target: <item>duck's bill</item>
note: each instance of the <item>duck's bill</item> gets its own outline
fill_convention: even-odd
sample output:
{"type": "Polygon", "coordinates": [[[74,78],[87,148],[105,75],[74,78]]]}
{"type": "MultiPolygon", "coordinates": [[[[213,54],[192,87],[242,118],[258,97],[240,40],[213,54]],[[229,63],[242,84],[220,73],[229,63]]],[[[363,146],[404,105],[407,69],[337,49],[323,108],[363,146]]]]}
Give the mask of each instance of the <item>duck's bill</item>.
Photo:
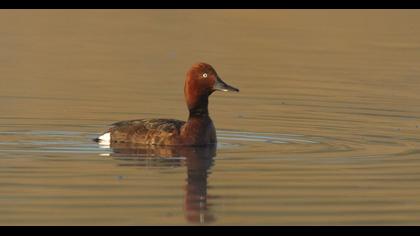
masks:
{"type": "Polygon", "coordinates": [[[216,81],[213,88],[216,90],[220,91],[231,92],[239,92],[239,89],[236,88],[225,83],[221,78],[217,77],[216,81]]]}

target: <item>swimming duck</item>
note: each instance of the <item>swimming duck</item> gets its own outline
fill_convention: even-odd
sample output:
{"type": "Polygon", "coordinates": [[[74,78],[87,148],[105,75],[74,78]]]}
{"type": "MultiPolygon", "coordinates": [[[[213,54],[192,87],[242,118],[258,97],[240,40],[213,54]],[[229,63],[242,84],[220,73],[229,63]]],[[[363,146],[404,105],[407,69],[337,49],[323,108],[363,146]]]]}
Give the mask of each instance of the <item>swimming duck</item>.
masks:
{"type": "Polygon", "coordinates": [[[239,90],[225,83],[218,75],[215,69],[210,65],[206,63],[197,63],[192,66],[187,75],[184,86],[184,93],[186,102],[189,112],[189,116],[187,122],[174,119],[143,119],[122,121],[112,124],[110,129],[94,140],[104,144],[129,143],[145,145],[178,146],[202,146],[216,144],[217,140],[215,127],[208,113],[208,98],[214,91],[226,91],[239,92],[239,90]]]}

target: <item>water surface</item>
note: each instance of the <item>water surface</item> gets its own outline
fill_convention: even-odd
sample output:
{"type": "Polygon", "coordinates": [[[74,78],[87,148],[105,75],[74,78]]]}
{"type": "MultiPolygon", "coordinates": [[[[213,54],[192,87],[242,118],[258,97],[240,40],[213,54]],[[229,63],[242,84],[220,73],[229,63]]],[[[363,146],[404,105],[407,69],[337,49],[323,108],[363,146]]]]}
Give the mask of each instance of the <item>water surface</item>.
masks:
{"type": "Polygon", "coordinates": [[[420,10],[1,10],[0,18],[0,225],[327,225],[385,225],[418,224],[420,217],[420,82],[420,10]],[[114,121],[141,118],[165,118],[186,119],[187,113],[183,95],[183,83],[187,69],[198,60],[213,64],[223,80],[241,90],[239,94],[215,93],[210,99],[210,112],[216,127],[219,143],[215,148],[147,149],[136,147],[103,147],[91,141],[114,121]]]}

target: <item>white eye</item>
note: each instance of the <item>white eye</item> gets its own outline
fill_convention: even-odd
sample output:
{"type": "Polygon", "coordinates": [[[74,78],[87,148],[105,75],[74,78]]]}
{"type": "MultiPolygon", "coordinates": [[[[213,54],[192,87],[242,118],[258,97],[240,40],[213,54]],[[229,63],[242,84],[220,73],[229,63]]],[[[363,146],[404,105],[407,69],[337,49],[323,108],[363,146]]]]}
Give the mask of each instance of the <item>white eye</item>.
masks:
{"type": "Polygon", "coordinates": [[[203,76],[203,78],[207,78],[207,73],[205,73],[201,76],[203,76]]]}

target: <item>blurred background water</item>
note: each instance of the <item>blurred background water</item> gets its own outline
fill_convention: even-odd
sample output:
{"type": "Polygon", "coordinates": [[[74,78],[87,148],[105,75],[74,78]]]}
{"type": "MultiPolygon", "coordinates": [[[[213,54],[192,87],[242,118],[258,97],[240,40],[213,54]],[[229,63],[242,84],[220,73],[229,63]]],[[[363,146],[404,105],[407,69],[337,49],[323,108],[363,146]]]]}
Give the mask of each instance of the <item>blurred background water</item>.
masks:
{"type": "Polygon", "coordinates": [[[420,10],[0,10],[0,225],[182,225],[186,224],[233,225],[387,225],[418,224],[420,217],[420,82],[420,10]],[[188,115],[183,94],[183,84],[186,72],[192,64],[199,61],[209,62],[224,80],[242,91],[238,94],[214,93],[210,99],[210,113],[215,124],[219,142],[217,148],[143,149],[101,147],[91,140],[115,121],[140,118],[165,118],[186,119],[188,115]]]}

